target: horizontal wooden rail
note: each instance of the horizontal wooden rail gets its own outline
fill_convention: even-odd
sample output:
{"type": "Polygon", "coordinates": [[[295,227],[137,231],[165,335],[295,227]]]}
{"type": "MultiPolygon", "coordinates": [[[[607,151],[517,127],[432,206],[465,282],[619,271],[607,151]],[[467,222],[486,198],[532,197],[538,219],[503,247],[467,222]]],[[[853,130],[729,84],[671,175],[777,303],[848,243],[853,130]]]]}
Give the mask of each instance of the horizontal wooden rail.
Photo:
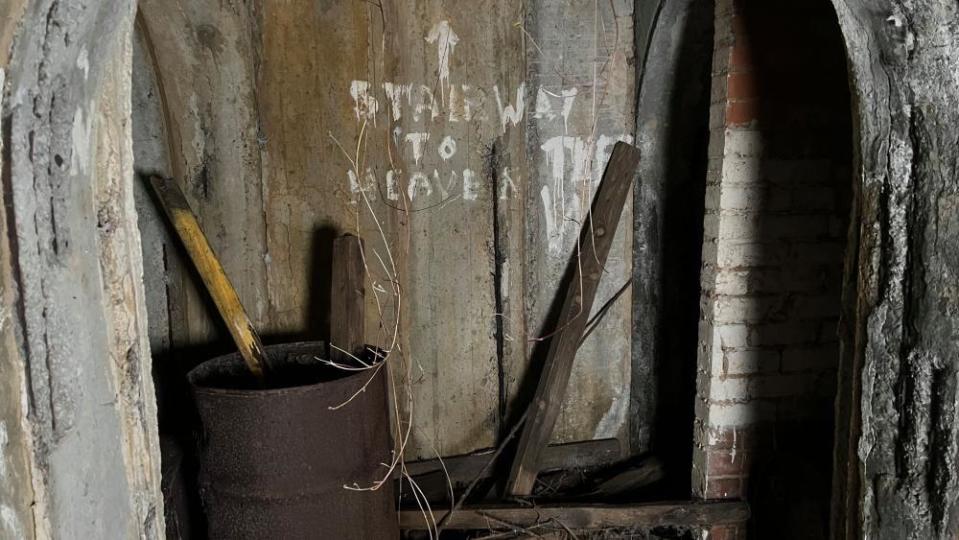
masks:
{"type": "MultiPolygon", "coordinates": [[[[541,470],[545,471],[607,466],[617,462],[623,458],[621,443],[616,439],[611,438],[560,444],[547,446],[543,452],[541,470]]],[[[441,473],[445,469],[454,482],[469,482],[478,477],[488,477],[496,472],[492,467],[483,471],[496,449],[490,448],[470,454],[443,458],[441,465],[439,458],[406,463],[406,472],[411,476],[415,477],[432,473],[441,473]]]]}
{"type": "MultiPolygon", "coordinates": [[[[649,528],[663,526],[705,527],[724,524],[741,523],[749,519],[750,511],[747,503],[739,501],[684,501],[623,505],[548,505],[531,507],[509,506],[482,506],[459,509],[445,522],[444,529],[453,530],[513,530],[552,527],[562,530],[598,530],[612,528],[649,528]]],[[[400,515],[400,527],[407,530],[425,530],[431,525],[420,510],[401,510],[400,515]]],[[[436,522],[443,520],[449,511],[434,509],[432,514],[436,522]]]]}

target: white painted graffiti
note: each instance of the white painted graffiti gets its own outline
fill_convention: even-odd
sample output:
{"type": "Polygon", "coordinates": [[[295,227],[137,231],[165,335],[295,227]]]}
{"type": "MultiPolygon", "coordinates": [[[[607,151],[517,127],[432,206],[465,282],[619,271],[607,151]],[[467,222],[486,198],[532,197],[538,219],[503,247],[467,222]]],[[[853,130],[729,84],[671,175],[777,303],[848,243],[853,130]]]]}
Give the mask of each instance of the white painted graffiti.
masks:
{"type": "Polygon", "coordinates": [[[487,134],[472,143],[488,145],[490,139],[506,136],[511,128],[525,125],[528,119],[541,139],[533,152],[539,152],[543,166],[535,183],[543,213],[546,238],[550,253],[563,253],[571,231],[576,231],[615,142],[621,140],[631,142],[631,135],[597,133],[589,118],[595,119],[595,99],[584,99],[582,94],[597,91],[591,86],[558,88],[541,85],[532,89],[523,81],[505,88],[495,83],[486,88],[457,79],[452,60],[456,48],[464,46],[449,21],[436,22],[424,37],[425,42],[436,47],[436,80],[431,84],[414,81],[352,81],[349,90],[355,121],[375,130],[380,125],[393,126],[389,137],[399,156],[391,155],[391,167],[383,172],[374,167],[347,171],[349,187],[356,200],[358,195],[397,201],[404,197],[412,201],[427,199],[425,206],[455,198],[470,202],[496,197],[505,200],[520,192],[522,177],[516,172],[527,167],[499,163],[494,174],[477,172],[483,165],[466,166],[470,150],[470,138],[449,134],[479,132],[487,134]]]}

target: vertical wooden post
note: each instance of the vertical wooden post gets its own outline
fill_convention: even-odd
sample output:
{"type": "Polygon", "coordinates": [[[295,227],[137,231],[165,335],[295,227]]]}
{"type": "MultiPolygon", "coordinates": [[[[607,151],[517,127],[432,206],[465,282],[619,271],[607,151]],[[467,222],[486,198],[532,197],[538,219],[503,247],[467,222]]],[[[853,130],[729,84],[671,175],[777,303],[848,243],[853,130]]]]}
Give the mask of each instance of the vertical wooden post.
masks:
{"type": "Polygon", "coordinates": [[[330,306],[330,359],[336,362],[349,362],[349,355],[336,349],[341,349],[357,356],[361,355],[365,342],[364,334],[365,326],[365,268],[363,258],[363,244],[361,238],[346,233],[333,241],[330,306]]]}

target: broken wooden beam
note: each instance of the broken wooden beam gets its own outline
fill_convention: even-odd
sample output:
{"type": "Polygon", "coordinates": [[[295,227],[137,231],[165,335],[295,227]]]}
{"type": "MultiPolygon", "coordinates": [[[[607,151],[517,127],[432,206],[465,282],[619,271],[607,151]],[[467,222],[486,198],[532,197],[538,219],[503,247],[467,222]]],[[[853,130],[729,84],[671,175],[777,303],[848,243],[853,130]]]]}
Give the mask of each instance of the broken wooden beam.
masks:
{"type": "Polygon", "coordinates": [[[330,308],[330,360],[339,363],[352,364],[350,355],[362,357],[365,340],[365,266],[363,258],[363,244],[361,239],[351,234],[345,234],[334,239],[332,247],[332,259],[330,308]]]}
{"type": "MultiPolygon", "coordinates": [[[[446,519],[445,528],[449,530],[520,530],[552,525],[558,529],[577,530],[594,530],[614,528],[649,528],[662,526],[701,527],[745,522],[749,517],[750,511],[747,503],[739,501],[682,501],[619,505],[549,505],[529,507],[511,506],[480,506],[460,509],[447,519],[448,510],[433,509],[433,518],[437,522],[446,519]]],[[[426,530],[433,524],[425,519],[422,510],[400,510],[400,528],[407,530],[426,530]]]]}
{"type": "Polygon", "coordinates": [[[573,266],[574,271],[549,346],[542,372],[519,441],[506,488],[508,494],[514,496],[531,495],[539,467],[542,452],[548,443],[565,395],[574,359],[584,332],[618,224],[634,178],[637,174],[640,156],[639,149],[619,141],[613,150],[590,211],[586,216],[578,243],[578,260],[573,266]]]}

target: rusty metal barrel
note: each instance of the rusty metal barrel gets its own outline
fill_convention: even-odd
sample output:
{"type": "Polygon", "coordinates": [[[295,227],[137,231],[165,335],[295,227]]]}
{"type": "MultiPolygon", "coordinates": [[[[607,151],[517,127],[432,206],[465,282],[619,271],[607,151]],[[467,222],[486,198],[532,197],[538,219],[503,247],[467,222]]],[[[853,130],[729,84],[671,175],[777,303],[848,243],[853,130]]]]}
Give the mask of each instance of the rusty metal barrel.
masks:
{"type": "Polygon", "coordinates": [[[265,347],[271,371],[265,386],[252,377],[238,353],[207,360],[187,374],[194,393],[203,430],[200,445],[200,488],[210,539],[395,539],[400,537],[391,481],[374,491],[350,490],[343,486],[368,486],[387,472],[381,463],[389,460],[391,446],[385,370],[362,392],[356,393],[371,377],[370,371],[344,371],[317,361],[327,354],[324,343],[310,342],[265,347]]]}

